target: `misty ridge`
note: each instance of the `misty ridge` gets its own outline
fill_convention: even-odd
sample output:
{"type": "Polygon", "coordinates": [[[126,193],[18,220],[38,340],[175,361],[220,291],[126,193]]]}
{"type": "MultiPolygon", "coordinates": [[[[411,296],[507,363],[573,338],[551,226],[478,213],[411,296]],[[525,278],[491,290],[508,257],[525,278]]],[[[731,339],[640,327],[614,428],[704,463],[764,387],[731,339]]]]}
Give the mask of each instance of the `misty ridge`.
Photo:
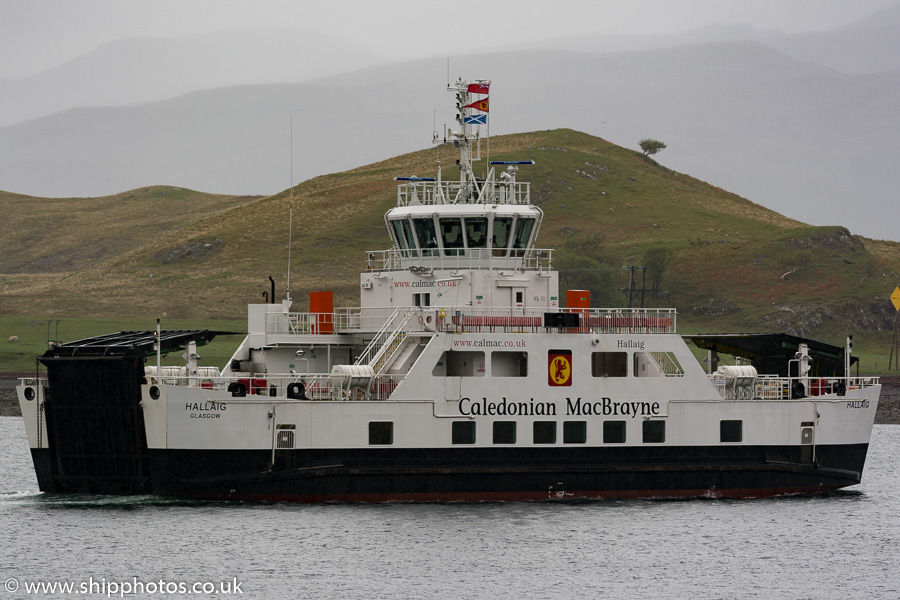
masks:
{"type": "MultiPolygon", "coordinates": [[[[654,158],[660,163],[741,195],[792,218],[816,225],[844,225],[858,235],[899,240],[894,194],[900,183],[896,161],[900,150],[900,47],[900,4],[853,24],[822,33],[791,35],[734,25],[710,27],[673,36],[579,36],[450,57],[450,77],[491,79],[491,135],[561,128],[577,129],[632,149],[645,136],[663,140],[669,147],[654,158]]],[[[143,186],[163,184],[222,194],[272,194],[290,186],[291,116],[293,120],[293,183],[428,147],[434,130],[440,138],[454,118],[447,93],[447,56],[393,63],[345,40],[298,29],[270,29],[186,37],[121,40],[30,78],[0,79],[0,189],[35,196],[64,197],[109,195],[143,186]]]]}

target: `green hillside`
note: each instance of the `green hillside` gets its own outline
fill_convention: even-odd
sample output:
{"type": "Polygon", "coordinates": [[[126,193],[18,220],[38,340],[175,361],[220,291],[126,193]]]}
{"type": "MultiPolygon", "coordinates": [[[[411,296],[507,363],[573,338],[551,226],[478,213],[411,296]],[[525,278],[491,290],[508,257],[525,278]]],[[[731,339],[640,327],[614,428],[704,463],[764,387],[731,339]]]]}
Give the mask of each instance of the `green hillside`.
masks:
{"type": "MultiPolygon", "coordinates": [[[[630,266],[647,266],[647,282],[657,281],[656,293],[644,294],[647,305],[677,307],[682,330],[787,331],[838,343],[848,332],[887,351],[894,310],[887,298],[900,280],[900,244],[860,238],[840,226],[810,227],[603,140],[567,129],[491,138],[491,159],[534,159],[537,164],[521,168],[519,180],[532,182],[532,199],[546,214],[537,245],[555,249],[554,263],[566,288],[590,288],[597,304],[624,306],[630,266]]],[[[29,316],[33,318],[144,317],[242,319],[248,302],[261,302],[271,274],[282,297],[286,283],[290,191],[262,199],[213,196],[169,188],[148,188],[105,199],[60,201],[0,194],[0,205],[13,224],[13,236],[4,238],[0,270],[0,316],[29,316]]],[[[309,290],[335,290],[337,306],[352,306],[358,303],[358,272],[365,268],[364,251],[389,247],[382,216],[396,200],[394,176],[433,174],[440,157],[445,180],[458,178],[453,147],[419,151],[345,172],[318,177],[294,187],[291,292],[298,310],[304,309],[309,290]]]]}

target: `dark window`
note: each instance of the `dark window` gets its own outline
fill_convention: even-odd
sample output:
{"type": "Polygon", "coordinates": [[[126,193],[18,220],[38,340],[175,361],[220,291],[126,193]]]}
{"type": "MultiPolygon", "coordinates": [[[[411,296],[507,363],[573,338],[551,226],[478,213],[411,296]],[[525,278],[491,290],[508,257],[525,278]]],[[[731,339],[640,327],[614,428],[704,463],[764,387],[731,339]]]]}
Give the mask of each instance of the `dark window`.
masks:
{"type": "Polygon", "coordinates": [[[491,354],[491,373],[493,377],[527,377],[528,371],[528,356],[526,352],[518,352],[496,351],[491,354]]]}
{"type": "Polygon", "coordinates": [[[432,218],[418,218],[413,221],[416,233],[423,256],[437,255],[437,249],[438,247],[434,224],[432,218]]]}
{"type": "Polygon", "coordinates": [[[492,243],[494,256],[505,256],[510,237],[510,232],[512,225],[512,217],[495,217],[493,223],[492,243]]]}
{"type": "Polygon", "coordinates": [[[416,248],[414,239],[409,221],[405,220],[395,220],[391,221],[395,237],[402,256],[407,257],[411,256],[413,257],[417,256],[416,248]]]}
{"type": "Polygon", "coordinates": [[[495,421],[493,424],[493,444],[515,444],[516,440],[516,422],[512,421],[495,421]]]}
{"type": "Polygon", "coordinates": [[[455,351],[451,350],[443,353],[440,359],[433,369],[433,376],[438,377],[485,377],[485,353],[482,351],[455,351]]]}
{"type": "Polygon", "coordinates": [[[444,254],[451,256],[464,254],[464,245],[462,223],[461,218],[441,218],[440,223],[441,234],[444,250],[444,254]]]}
{"type": "Polygon", "coordinates": [[[627,352],[593,352],[591,364],[592,372],[592,377],[623,377],[627,376],[628,367],[627,352]]]}
{"type": "Polygon", "coordinates": [[[533,424],[533,443],[538,444],[556,444],[556,422],[552,421],[535,421],[533,424]]]}
{"type": "Polygon", "coordinates": [[[582,444],[586,443],[586,421],[565,421],[563,424],[563,442],[566,444],[582,444]]]}
{"type": "Polygon", "coordinates": [[[626,421],[604,421],[603,426],[603,443],[613,444],[616,443],[626,443],[626,421]]]}
{"type": "Polygon", "coordinates": [[[488,237],[488,220],[484,217],[465,217],[465,223],[467,243],[469,248],[486,248],[488,237]]]}
{"type": "Polygon", "coordinates": [[[369,445],[391,445],[393,442],[393,422],[369,422],[369,445]]]}
{"type": "Polygon", "coordinates": [[[742,442],[742,420],[722,420],[720,423],[720,442],[727,443],[735,443],[742,442]]]}
{"type": "Polygon", "coordinates": [[[519,218],[516,223],[515,235],[513,242],[513,249],[525,249],[530,238],[535,221],[533,218],[519,218]]]}
{"type": "Polygon", "coordinates": [[[643,443],[665,443],[665,421],[657,421],[649,420],[647,421],[643,421],[643,443]]]}
{"type": "Polygon", "coordinates": [[[452,424],[452,444],[474,444],[476,440],[476,423],[473,421],[454,421],[452,424]]]}

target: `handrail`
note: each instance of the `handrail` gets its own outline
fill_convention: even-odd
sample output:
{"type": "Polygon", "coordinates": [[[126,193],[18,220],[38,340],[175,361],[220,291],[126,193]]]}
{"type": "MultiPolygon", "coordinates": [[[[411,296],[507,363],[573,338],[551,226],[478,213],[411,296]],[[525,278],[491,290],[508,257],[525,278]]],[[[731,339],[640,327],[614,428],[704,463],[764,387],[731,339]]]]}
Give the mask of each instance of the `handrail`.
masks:
{"type": "Polygon", "coordinates": [[[505,204],[530,205],[530,182],[508,181],[497,181],[493,179],[481,183],[480,189],[468,182],[464,183],[452,181],[416,181],[399,185],[397,191],[397,206],[450,204],[465,203],[470,199],[476,204],[505,204]]]}
{"type": "MultiPolygon", "coordinates": [[[[432,311],[445,315],[437,320],[436,330],[452,333],[487,332],[526,332],[539,333],[554,330],[562,333],[629,334],[654,334],[675,333],[677,328],[677,311],[671,308],[605,308],[577,309],[505,307],[501,308],[482,308],[469,306],[453,307],[337,308],[332,315],[337,333],[376,333],[376,338],[369,344],[379,344],[375,339],[385,334],[384,330],[391,327],[397,314],[404,311],[432,311]],[[579,326],[572,328],[548,328],[544,326],[544,313],[579,313],[579,326]]],[[[312,322],[311,313],[276,313],[280,317],[267,320],[267,334],[311,333],[315,331],[281,327],[286,322],[312,322]]],[[[356,364],[368,364],[368,359],[356,364]]],[[[374,351],[367,347],[367,352],[374,351]]]]}
{"type": "MultiPolygon", "coordinates": [[[[776,375],[758,375],[752,389],[752,400],[787,400],[793,398],[795,383],[804,383],[803,398],[816,397],[827,394],[841,394],[847,390],[872,387],[880,383],[880,377],[784,377],[776,375]]],[[[728,387],[723,376],[714,372],[707,376],[724,399],[733,399],[728,396],[728,387]]]]}
{"type": "Polygon", "coordinates": [[[399,328],[404,326],[408,322],[410,311],[402,307],[397,307],[375,335],[363,352],[361,352],[353,364],[374,366],[374,362],[383,354],[384,350],[390,342],[396,335],[399,328]],[[397,327],[393,327],[393,323],[401,314],[405,314],[403,320],[397,327]]]}
{"type": "Polygon", "coordinates": [[[552,249],[535,248],[521,249],[491,248],[474,248],[452,249],[452,253],[438,254],[438,249],[424,251],[416,249],[404,249],[393,248],[384,250],[367,250],[367,271],[383,272],[408,270],[412,267],[426,267],[433,270],[486,269],[495,268],[530,271],[544,271],[552,269],[552,249]],[[426,255],[425,252],[434,252],[426,255]]]}
{"type": "Polygon", "coordinates": [[[343,390],[340,385],[336,385],[330,374],[317,373],[311,374],[283,373],[257,373],[252,375],[202,378],[193,378],[177,376],[147,376],[145,379],[148,384],[159,385],[170,385],[199,388],[220,392],[229,391],[229,385],[233,383],[243,383],[246,396],[232,396],[249,399],[278,398],[289,401],[368,400],[388,400],[405,375],[378,375],[365,387],[343,390]],[[287,387],[293,383],[303,383],[305,398],[287,398],[287,387]]]}

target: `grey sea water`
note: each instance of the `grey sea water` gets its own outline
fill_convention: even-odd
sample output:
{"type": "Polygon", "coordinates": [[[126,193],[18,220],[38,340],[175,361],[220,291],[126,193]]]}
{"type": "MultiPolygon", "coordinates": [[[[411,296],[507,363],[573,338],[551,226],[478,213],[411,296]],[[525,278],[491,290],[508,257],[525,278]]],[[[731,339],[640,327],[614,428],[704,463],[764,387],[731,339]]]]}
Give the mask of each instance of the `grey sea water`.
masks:
{"type": "Polygon", "coordinates": [[[385,599],[426,598],[633,598],[900,599],[900,481],[896,462],[900,449],[900,425],[876,425],[861,486],[827,494],[758,500],[604,501],[577,503],[310,505],[189,502],[151,497],[54,496],[39,494],[20,418],[3,417],[0,428],[0,598],[88,598],[125,597],[385,599]],[[73,592],[46,593],[50,583],[73,584],[73,592]]]}

